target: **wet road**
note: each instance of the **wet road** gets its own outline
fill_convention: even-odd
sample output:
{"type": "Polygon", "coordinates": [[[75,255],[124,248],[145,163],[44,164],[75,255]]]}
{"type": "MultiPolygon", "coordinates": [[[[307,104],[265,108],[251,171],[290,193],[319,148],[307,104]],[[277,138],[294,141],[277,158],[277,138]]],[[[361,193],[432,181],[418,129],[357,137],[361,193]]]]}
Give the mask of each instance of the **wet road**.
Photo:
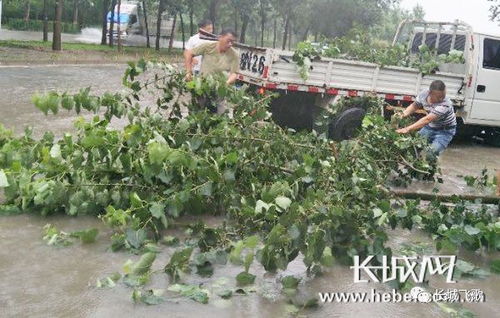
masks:
{"type": "MultiPolygon", "coordinates": [[[[0,101],[0,123],[18,133],[22,133],[28,124],[34,128],[35,135],[41,135],[47,129],[54,131],[67,131],[72,129],[72,118],[77,117],[74,112],[61,111],[58,115],[52,115],[46,116],[33,105],[31,99],[34,94],[47,92],[52,90],[73,92],[77,92],[80,88],[91,87],[91,92],[98,94],[108,91],[121,91],[121,79],[127,66],[114,64],[112,65],[50,65],[22,67],[16,66],[0,66],[0,91],[2,97],[0,101]]],[[[92,115],[87,113],[86,118],[92,115]]]]}
{"type": "MultiPolygon", "coordinates": [[[[62,42],[83,43],[90,43],[99,44],[101,40],[101,30],[96,28],[83,28],[80,34],[72,34],[62,33],[62,42]]],[[[0,29],[0,40],[15,40],[28,41],[33,40],[38,41],[42,41],[42,33],[33,31],[17,31],[4,29],[0,29]]],[[[124,37],[123,45],[138,46],[146,46],[146,37],[139,35],[131,35],[125,38],[124,37]]],[[[161,38],[160,43],[160,48],[167,48],[170,40],[161,38]]],[[[182,41],[173,41],[173,48],[182,48],[182,41]]],[[[150,41],[154,45],[156,37],[150,35],[150,41]]],[[[48,39],[52,40],[52,32],[49,32],[48,39]]]]}

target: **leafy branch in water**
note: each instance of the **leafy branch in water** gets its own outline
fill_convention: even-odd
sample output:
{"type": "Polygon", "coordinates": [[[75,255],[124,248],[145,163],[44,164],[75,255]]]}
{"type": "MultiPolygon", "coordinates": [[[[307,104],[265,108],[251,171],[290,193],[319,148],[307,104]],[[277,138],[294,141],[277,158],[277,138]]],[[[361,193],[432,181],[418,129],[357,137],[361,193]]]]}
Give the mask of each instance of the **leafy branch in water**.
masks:
{"type": "MultiPolygon", "coordinates": [[[[447,210],[439,204],[434,208],[441,212],[429,214],[414,201],[407,201],[402,208],[388,189],[390,180],[408,182],[436,169],[421,153],[428,148],[426,141],[415,135],[398,135],[392,125],[379,115],[380,100],[367,99],[369,113],[365,118],[357,138],[339,143],[320,138],[316,134],[283,129],[270,120],[267,96],[254,96],[227,86],[218,78],[197,79],[187,83],[170,65],[141,62],[129,66],[123,81],[130,93],[93,96],[86,89],[75,95],[54,93],[37,97],[39,108],[55,113],[64,105],[75,111],[87,110],[98,113],[89,123],[80,118],[75,124],[76,132],[57,139],[49,132],[37,141],[29,133],[17,138],[0,128],[0,187],[4,190],[6,208],[41,214],[97,215],[116,232],[112,238],[112,250],[126,248],[137,253],[147,251],[123,280],[135,289],[134,299],[148,304],[164,301],[160,291],[136,289],[147,281],[158,249],[153,242],[161,240],[166,229],[176,227],[176,221],[183,216],[222,215],[226,221],[218,227],[208,227],[201,223],[190,224],[190,237],[173,254],[162,270],[175,282],[182,281],[184,274],[194,268],[199,275],[211,275],[214,264],[224,264],[229,260],[244,267],[236,281],[241,285],[252,284],[256,278],[249,270],[255,259],[269,272],[284,270],[300,253],[310,274],[333,263],[333,259],[348,265],[354,255],[389,255],[387,228],[401,226],[408,228],[421,227],[435,235],[439,247],[460,246],[475,249],[498,250],[498,217],[488,213],[473,214],[460,209],[447,210]],[[226,97],[234,109],[234,116],[217,116],[199,108],[199,97],[226,97]],[[123,128],[112,128],[109,123],[114,116],[129,120],[123,128]],[[181,116],[185,107],[190,111],[186,117],[181,116]]],[[[205,303],[203,291],[179,285],[173,290],[205,303]]],[[[118,279],[100,280],[101,285],[111,285],[118,279]]]]}

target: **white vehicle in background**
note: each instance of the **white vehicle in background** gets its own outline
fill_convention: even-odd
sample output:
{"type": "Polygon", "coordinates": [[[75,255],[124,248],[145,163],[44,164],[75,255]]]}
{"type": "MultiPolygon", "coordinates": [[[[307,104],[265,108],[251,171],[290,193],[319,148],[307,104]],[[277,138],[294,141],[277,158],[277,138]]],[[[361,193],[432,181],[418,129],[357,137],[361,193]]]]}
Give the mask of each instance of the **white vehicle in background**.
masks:
{"type": "MultiPolygon", "coordinates": [[[[239,79],[262,90],[271,90],[279,92],[280,96],[272,102],[273,115],[280,124],[297,128],[312,128],[317,114],[321,113],[321,108],[336,102],[338,96],[351,96],[376,95],[392,106],[407,106],[415,100],[415,96],[422,90],[428,87],[433,80],[442,80],[447,85],[447,94],[453,101],[460,124],[458,130],[460,134],[475,134],[483,130],[498,132],[500,125],[500,90],[497,86],[500,81],[500,37],[472,32],[472,28],[464,22],[457,21],[452,23],[439,22],[403,21],[397,31],[393,44],[406,42],[411,52],[417,54],[419,46],[424,43],[439,54],[445,54],[453,50],[463,51],[465,63],[440,65],[438,71],[433,74],[423,75],[418,69],[392,66],[381,66],[376,64],[342,59],[322,58],[312,61],[307,80],[301,79],[297,65],[292,61],[293,52],[276,49],[255,47],[238,44],[240,59],[239,79]]],[[[350,138],[360,124],[365,113],[362,106],[344,110],[328,124],[328,135],[336,140],[350,138]]]]}
{"type": "MultiPolygon", "coordinates": [[[[122,1],[120,8],[120,15],[118,18],[118,5],[115,6],[114,11],[114,28],[113,33],[116,38],[118,31],[118,21],[120,24],[120,29],[121,37],[125,38],[129,35],[141,35],[146,36],[146,26],[144,12],[141,3],[138,1],[134,1],[128,2],[122,1]]],[[[162,19],[160,29],[160,36],[163,38],[167,38],[171,36],[173,25],[173,19],[166,10],[162,14],[162,19]]],[[[157,28],[157,7],[150,6],[148,10],[147,22],[150,36],[155,36],[157,28]]],[[[111,15],[111,11],[107,13],[108,29],[110,29],[111,15]]]]}

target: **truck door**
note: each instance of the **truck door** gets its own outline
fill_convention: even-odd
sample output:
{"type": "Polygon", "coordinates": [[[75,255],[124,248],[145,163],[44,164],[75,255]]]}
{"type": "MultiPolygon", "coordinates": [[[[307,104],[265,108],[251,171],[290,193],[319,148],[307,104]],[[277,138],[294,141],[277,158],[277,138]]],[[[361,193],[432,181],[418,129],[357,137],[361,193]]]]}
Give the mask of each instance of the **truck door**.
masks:
{"type": "Polygon", "coordinates": [[[486,36],[481,36],[481,42],[479,54],[479,60],[474,91],[474,98],[472,103],[471,118],[473,119],[493,121],[500,120],[500,90],[499,86],[500,80],[500,39],[486,36]]]}

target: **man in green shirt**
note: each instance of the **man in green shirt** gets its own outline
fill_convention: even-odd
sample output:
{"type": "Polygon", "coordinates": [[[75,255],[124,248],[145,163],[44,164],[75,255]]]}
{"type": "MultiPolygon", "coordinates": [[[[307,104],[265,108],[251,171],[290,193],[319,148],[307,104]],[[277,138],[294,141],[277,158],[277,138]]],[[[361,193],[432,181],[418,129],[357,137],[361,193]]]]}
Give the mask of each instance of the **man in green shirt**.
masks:
{"type": "Polygon", "coordinates": [[[225,82],[229,85],[233,84],[237,78],[237,73],[239,66],[239,59],[237,51],[231,47],[236,40],[236,32],[226,29],[220,33],[217,42],[205,43],[185,52],[185,59],[186,79],[191,81],[192,75],[192,65],[194,56],[203,56],[203,61],[201,71],[202,76],[218,73],[222,73],[226,75],[227,81],[225,82]]]}

